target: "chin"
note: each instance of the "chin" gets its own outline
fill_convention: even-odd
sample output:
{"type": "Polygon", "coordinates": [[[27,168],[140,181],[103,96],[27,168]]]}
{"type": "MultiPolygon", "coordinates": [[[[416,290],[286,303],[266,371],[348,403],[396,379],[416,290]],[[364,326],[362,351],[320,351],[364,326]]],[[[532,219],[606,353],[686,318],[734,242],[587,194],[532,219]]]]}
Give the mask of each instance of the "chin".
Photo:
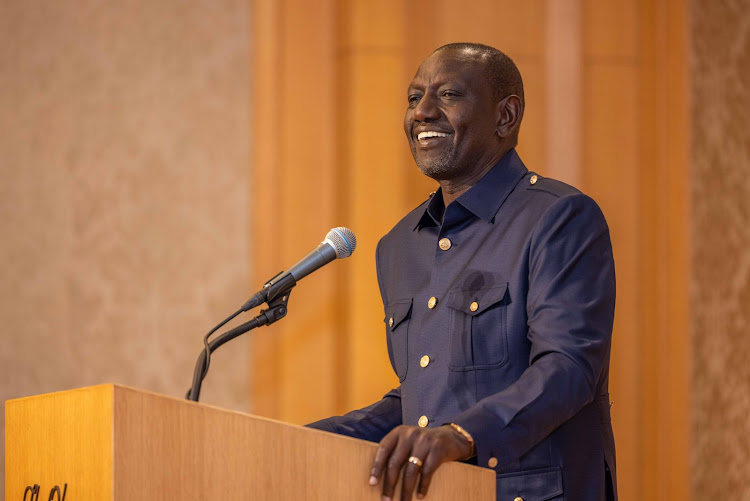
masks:
{"type": "Polygon", "coordinates": [[[453,173],[451,169],[447,168],[431,166],[421,167],[423,166],[418,166],[419,169],[424,175],[433,179],[436,181],[441,181],[451,179],[453,173]]]}
{"type": "Polygon", "coordinates": [[[451,178],[455,171],[455,167],[452,155],[446,155],[438,158],[426,159],[420,159],[413,148],[412,152],[415,162],[419,170],[426,176],[438,181],[451,178]]]}
{"type": "Polygon", "coordinates": [[[438,181],[451,178],[455,170],[453,165],[449,158],[444,157],[438,160],[426,162],[415,159],[416,164],[419,169],[424,175],[429,177],[438,181]]]}

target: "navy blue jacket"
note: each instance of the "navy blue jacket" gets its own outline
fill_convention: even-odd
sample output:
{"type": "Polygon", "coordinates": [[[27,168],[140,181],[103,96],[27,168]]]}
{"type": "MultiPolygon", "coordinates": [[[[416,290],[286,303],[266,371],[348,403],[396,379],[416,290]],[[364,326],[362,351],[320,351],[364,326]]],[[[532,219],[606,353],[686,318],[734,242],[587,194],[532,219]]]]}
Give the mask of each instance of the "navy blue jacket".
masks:
{"type": "Polygon", "coordinates": [[[372,406],[310,425],[314,427],[377,442],[398,424],[437,426],[453,421],[467,430],[476,441],[476,464],[497,470],[498,499],[599,501],[616,498],[614,441],[609,413],[608,374],[615,299],[614,265],[607,223],[595,201],[570,186],[529,172],[513,149],[489,173],[445,209],[439,192],[407,215],[378,243],[377,274],[383,300],[389,357],[401,384],[372,406]]]}

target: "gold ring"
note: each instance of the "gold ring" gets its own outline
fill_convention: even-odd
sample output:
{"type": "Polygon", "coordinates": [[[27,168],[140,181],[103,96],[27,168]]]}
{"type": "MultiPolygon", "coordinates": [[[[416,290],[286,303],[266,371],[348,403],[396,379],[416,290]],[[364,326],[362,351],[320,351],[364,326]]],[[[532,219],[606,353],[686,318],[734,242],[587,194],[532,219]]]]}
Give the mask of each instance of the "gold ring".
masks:
{"type": "Polygon", "coordinates": [[[408,460],[408,462],[416,465],[416,466],[421,468],[423,464],[423,461],[415,456],[410,456],[408,460]]]}

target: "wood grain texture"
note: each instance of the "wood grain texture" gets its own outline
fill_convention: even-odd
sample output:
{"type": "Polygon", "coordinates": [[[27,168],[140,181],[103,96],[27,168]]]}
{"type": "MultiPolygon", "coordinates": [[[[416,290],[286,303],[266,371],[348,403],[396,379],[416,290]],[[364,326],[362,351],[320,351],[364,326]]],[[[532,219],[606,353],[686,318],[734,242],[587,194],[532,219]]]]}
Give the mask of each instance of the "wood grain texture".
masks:
{"type": "Polygon", "coordinates": [[[41,485],[40,499],[47,499],[51,489],[57,484],[61,489],[67,483],[66,499],[108,501],[113,500],[113,406],[114,388],[111,384],[67,391],[6,401],[5,500],[10,501],[23,501],[26,486],[41,485]]]}
{"type": "MultiPolygon", "coordinates": [[[[380,489],[367,483],[376,445],[371,443],[121,386],[103,385],[11,401],[7,405],[8,450],[6,500],[22,500],[25,485],[40,484],[44,493],[54,485],[68,484],[67,499],[106,501],[124,501],[192,499],[219,500],[380,499],[380,489]]],[[[458,463],[443,465],[431,483],[430,498],[434,500],[494,500],[495,477],[492,471],[458,463]]]]}
{"type": "MultiPolygon", "coordinates": [[[[257,417],[122,387],[115,387],[115,500],[122,501],[149,499],[239,499],[277,500],[320,499],[380,499],[379,488],[368,486],[367,479],[376,446],[371,443],[257,417]]],[[[494,473],[483,469],[456,463],[447,465],[436,474],[431,489],[430,499],[441,500],[470,499],[494,499],[494,473]]]]}

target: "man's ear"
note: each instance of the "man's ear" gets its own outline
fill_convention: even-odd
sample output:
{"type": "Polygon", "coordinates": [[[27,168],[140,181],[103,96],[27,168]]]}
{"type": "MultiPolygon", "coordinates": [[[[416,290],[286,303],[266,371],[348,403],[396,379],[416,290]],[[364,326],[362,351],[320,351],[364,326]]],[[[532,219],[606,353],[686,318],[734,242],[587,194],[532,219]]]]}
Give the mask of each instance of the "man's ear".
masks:
{"type": "Polygon", "coordinates": [[[523,114],[523,104],[520,98],[516,94],[511,94],[499,102],[496,109],[497,123],[497,133],[500,138],[505,138],[511,136],[514,131],[518,128],[523,114]]]}

